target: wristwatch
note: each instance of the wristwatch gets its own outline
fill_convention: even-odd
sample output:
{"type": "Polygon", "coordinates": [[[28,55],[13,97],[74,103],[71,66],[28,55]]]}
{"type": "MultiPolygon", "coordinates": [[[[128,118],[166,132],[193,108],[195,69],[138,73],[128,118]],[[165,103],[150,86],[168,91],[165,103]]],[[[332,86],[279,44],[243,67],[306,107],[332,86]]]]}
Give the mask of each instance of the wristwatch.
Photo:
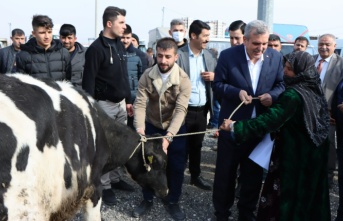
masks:
{"type": "Polygon", "coordinates": [[[169,137],[165,137],[168,141],[170,144],[173,140],[173,137],[171,136],[167,136],[169,137]]]}

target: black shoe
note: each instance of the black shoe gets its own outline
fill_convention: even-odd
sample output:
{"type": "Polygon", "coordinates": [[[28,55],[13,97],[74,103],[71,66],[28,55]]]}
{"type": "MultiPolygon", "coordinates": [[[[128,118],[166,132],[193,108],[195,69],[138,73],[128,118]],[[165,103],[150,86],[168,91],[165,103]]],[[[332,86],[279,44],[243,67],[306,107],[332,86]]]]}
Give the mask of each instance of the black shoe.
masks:
{"type": "Polygon", "coordinates": [[[132,215],[133,217],[138,218],[142,215],[149,211],[153,205],[153,202],[151,201],[143,200],[138,207],[137,207],[133,210],[132,215]]]}
{"type": "Polygon", "coordinates": [[[185,219],[185,215],[181,210],[178,203],[169,203],[168,207],[168,211],[170,215],[171,215],[173,219],[178,221],[183,220],[185,219]]]}
{"type": "Polygon", "coordinates": [[[102,192],[102,199],[103,203],[109,206],[111,206],[116,205],[117,201],[115,195],[115,193],[111,190],[113,189],[104,189],[102,192]]]}
{"type": "Polygon", "coordinates": [[[133,192],[135,191],[134,187],[129,184],[123,180],[118,181],[120,182],[115,183],[111,183],[111,187],[114,189],[117,189],[126,191],[133,192]]]}
{"type": "Polygon", "coordinates": [[[199,176],[196,178],[191,178],[190,184],[195,186],[204,190],[212,190],[212,187],[203,177],[199,176]]]}
{"type": "Polygon", "coordinates": [[[240,212],[238,219],[238,221],[256,221],[255,215],[253,214],[250,215],[246,214],[241,214],[240,212]]]}

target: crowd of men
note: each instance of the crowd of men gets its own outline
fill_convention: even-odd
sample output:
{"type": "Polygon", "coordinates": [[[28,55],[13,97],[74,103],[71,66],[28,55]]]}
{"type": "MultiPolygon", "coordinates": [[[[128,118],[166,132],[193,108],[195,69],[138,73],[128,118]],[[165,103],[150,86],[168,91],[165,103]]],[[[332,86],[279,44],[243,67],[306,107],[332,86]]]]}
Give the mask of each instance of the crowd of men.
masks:
{"type": "MultiPolygon", "coordinates": [[[[59,41],[52,38],[53,21],[47,15],[34,15],[32,22],[32,38],[25,43],[25,33],[19,29],[13,29],[11,39],[14,44],[0,50],[0,73],[24,73],[40,79],[68,80],[77,88],[84,90],[95,99],[108,115],[119,122],[126,124],[143,136],[158,133],[169,136],[163,139],[163,147],[168,156],[167,175],[170,193],[163,199],[171,216],[176,220],[184,220],[186,217],[179,204],[185,170],[188,166],[191,177],[190,184],[206,191],[213,191],[213,202],[216,220],[228,220],[231,214],[230,210],[234,203],[237,178],[238,173],[240,183],[238,207],[240,221],[253,221],[263,178],[263,168],[250,159],[249,155],[256,145],[256,141],[246,144],[246,148],[239,148],[229,140],[229,132],[219,131],[218,138],[217,157],[214,184],[201,176],[201,151],[204,134],[172,138],[177,134],[205,131],[208,128],[217,128],[220,123],[232,113],[239,103],[246,100],[249,95],[257,98],[252,105],[243,106],[235,114],[235,120],[251,119],[266,111],[268,107],[275,103],[283,90],[283,63],[287,56],[280,53],[282,45],[279,36],[269,33],[264,22],[256,20],[247,24],[240,20],[232,22],[229,28],[231,48],[222,51],[218,58],[214,50],[207,49],[207,44],[210,40],[210,26],[201,20],[196,20],[189,26],[188,37],[184,21],[177,19],[171,20],[169,33],[171,37],[160,39],[157,43],[155,53],[151,47],[144,53],[138,49],[139,38],[125,21],[126,10],[110,6],[105,9],[103,16],[103,29],[96,40],[86,49],[78,42],[75,27],[70,24],[61,25],[59,41]],[[209,111],[213,120],[208,124],[207,115],[209,111]],[[226,82],[236,82],[231,85],[226,82]]],[[[330,111],[334,92],[343,75],[343,59],[334,53],[335,47],[335,35],[325,34],[318,39],[318,55],[314,56],[330,111]]],[[[125,174],[125,167],[120,167],[102,176],[103,193],[102,200],[106,205],[116,205],[115,190],[119,189],[134,191],[133,187],[122,179],[125,174]]],[[[132,217],[142,217],[153,205],[153,190],[146,188],[142,188],[143,200],[132,212],[132,217]]],[[[333,181],[333,172],[336,168],[335,118],[331,118],[330,138],[331,144],[328,172],[330,185],[333,181]]],[[[306,50],[309,43],[307,38],[300,36],[294,41],[294,50],[306,50]]],[[[337,221],[343,220],[343,203],[339,204],[337,221]]],[[[339,177],[340,197],[343,201],[343,181],[339,177]]],[[[338,155],[339,165],[343,165],[343,156],[338,155]]],[[[337,151],[343,147],[338,144],[337,151]]]]}

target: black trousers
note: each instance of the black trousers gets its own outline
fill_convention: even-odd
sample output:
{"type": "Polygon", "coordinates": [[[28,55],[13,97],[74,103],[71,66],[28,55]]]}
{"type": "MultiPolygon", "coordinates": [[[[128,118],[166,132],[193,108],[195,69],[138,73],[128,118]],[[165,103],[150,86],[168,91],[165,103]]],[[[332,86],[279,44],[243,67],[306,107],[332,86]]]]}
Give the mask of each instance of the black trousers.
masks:
{"type": "MultiPolygon", "coordinates": [[[[213,203],[215,210],[215,214],[218,219],[227,219],[230,214],[230,208],[233,206],[235,197],[235,190],[237,171],[238,164],[240,164],[240,180],[241,186],[240,197],[237,205],[240,218],[247,217],[254,217],[253,213],[256,209],[256,207],[259,197],[260,190],[262,185],[263,169],[248,158],[249,154],[254,146],[258,142],[253,142],[243,146],[237,146],[230,141],[230,134],[224,131],[220,131],[219,134],[216,166],[213,190],[213,203]]],[[[250,220],[249,218],[245,220],[250,220]]]]}
{"type": "MultiPolygon", "coordinates": [[[[201,159],[201,151],[204,134],[195,135],[187,136],[187,154],[189,162],[189,170],[192,178],[196,178],[200,175],[201,171],[200,167],[201,159]]],[[[207,120],[207,109],[203,107],[201,108],[193,108],[189,107],[185,120],[185,122],[187,133],[195,132],[204,131],[206,130],[207,120]]]]}
{"type": "Polygon", "coordinates": [[[343,126],[337,124],[337,131],[336,129],[337,137],[337,150],[338,170],[338,179],[339,197],[339,204],[337,212],[337,221],[342,221],[343,219],[343,126]]]}

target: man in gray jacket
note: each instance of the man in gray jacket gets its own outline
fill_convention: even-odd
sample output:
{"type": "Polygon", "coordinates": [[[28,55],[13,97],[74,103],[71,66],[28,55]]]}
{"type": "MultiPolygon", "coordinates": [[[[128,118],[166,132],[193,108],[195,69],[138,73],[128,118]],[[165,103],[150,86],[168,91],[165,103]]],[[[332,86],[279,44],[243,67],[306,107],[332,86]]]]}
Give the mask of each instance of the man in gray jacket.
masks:
{"type": "MultiPolygon", "coordinates": [[[[318,53],[320,54],[314,56],[315,61],[316,59],[315,65],[317,68],[322,84],[323,91],[326,98],[328,102],[328,107],[331,114],[331,105],[334,92],[338,84],[343,77],[343,58],[338,55],[334,53],[336,46],[336,39],[334,35],[330,34],[324,34],[319,37],[318,44],[318,53]]],[[[328,164],[328,173],[329,187],[332,187],[334,174],[334,170],[336,170],[336,142],[335,135],[336,127],[334,118],[330,118],[330,129],[329,134],[330,146],[328,164]]],[[[338,148],[337,152],[339,152],[338,148]]]]}
{"type": "MultiPolygon", "coordinates": [[[[213,95],[211,87],[211,83],[214,78],[214,72],[217,62],[215,55],[210,50],[206,49],[210,34],[210,26],[207,24],[199,20],[195,20],[190,26],[189,31],[189,43],[178,49],[178,60],[177,62],[182,69],[187,73],[190,78],[192,86],[191,96],[188,105],[188,111],[185,119],[186,125],[187,133],[205,131],[207,124],[207,114],[209,110],[212,116],[213,113],[213,95]]],[[[187,136],[187,150],[189,162],[189,171],[191,175],[191,184],[205,190],[212,190],[211,185],[201,176],[200,162],[201,164],[201,151],[204,134],[187,136]]]]}
{"type": "Polygon", "coordinates": [[[2,49],[0,49],[0,73],[4,74],[7,73],[15,73],[16,71],[16,63],[15,61],[17,53],[20,51],[20,44],[24,44],[25,42],[25,34],[23,30],[19,29],[13,29],[12,31],[12,35],[11,39],[13,43],[12,44],[11,46],[6,47],[2,49]]]}
{"type": "Polygon", "coordinates": [[[60,29],[59,33],[60,35],[60,39],[64,47],[65,48],[69,51],[70,55],[70,67],[69,65],[71,76],[71,83],[75,86],[81,89],[82,87],[82,80],[85,61],[85,53],[86,49],[78,42],[77,43],[76,31],[75,27],[73,25],[69,24],[63,24],[60,29]]]}

